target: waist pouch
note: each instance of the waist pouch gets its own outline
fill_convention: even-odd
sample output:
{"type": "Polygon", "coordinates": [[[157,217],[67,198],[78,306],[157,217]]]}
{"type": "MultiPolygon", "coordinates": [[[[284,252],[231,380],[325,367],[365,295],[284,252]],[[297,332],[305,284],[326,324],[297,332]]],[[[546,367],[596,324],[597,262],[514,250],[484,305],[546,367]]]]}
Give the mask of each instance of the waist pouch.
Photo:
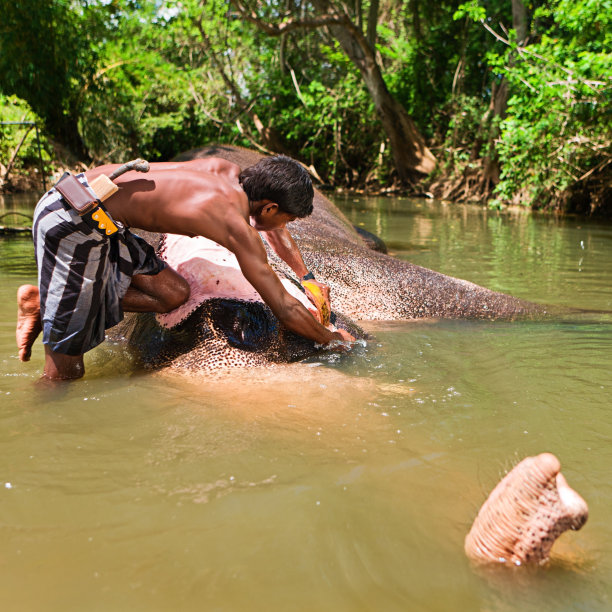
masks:
{"type": "Polygon", "coordinates": [[[76,177],[66,172],[55,185],[55,189],[61,194],[64,200],[83,220],[87,225],[105,235],[110,236],[118,231],[117,227],[99,199],[93,196],[76,177]]]}

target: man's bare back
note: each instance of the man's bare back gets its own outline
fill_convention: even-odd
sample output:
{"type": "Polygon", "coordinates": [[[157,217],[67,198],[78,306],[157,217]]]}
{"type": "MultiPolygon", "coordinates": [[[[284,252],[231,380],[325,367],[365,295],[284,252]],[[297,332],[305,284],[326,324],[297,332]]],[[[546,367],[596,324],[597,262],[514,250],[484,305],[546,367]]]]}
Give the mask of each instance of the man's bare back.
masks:
{"type": "MultiPolygon", "coordinates": [[[[127,173],[115,180],[120,190],[104,203],[112,218],[126,226],[154,232],[179,234],[191,236],[201,235],[227,247],[229,232],[249,225],[249,205],[247,197],[238,182],[239,166],[221,159],[213,158],[186,162],[168,162],[152,163],[147,174],[127,173]]],[[[86,177],[90,181],[101,174],[110,175],[118,166],[106,165],[87,172],[86,177]]]]}

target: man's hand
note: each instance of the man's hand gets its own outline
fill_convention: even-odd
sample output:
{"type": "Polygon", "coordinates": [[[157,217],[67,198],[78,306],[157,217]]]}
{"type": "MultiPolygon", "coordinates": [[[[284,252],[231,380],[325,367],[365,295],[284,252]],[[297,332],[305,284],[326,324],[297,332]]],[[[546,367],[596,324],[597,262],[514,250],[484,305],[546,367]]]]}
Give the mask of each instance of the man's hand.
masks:
{"type": "Polygon", "coordinates": [[[349,332],[338,327],[333,333],[333,338],[327,344],[322,346],[323,349],[330,350],[337,352],[347,352],[352,349],[353,343],[357,341],[349,332]]]}
{"type": "Polygon", "coordinates": [[[356,341],[356,339],[347,331],[343,329],[339,328],[335,332],[341,335],[343,343],[344,342],[348,342],[352,343],[356,341]]]}

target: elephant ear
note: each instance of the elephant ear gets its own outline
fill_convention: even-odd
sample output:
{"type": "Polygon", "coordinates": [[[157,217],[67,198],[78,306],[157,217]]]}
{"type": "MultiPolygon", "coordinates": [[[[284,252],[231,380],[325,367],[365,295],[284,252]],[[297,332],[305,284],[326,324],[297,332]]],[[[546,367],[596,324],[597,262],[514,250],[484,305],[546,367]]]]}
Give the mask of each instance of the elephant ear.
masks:
{"type": "Polygon", "coordinates": [[[239,350],[266,353],[274,349],[275,344],[278,344],[279,325],[277,320],[272,316],[270,311],[260,303],[226,299],[215,299],[210,301],[208,308],[213,326],[226,340],[229,345],[239,350]]]}
{"type": "Polygon", "coordinates": [[[353,225],[354,228],[367,247],[374,251],[386,254],[388,253],[388,249],[386,244],[380,237],[373,233],[358,226],[353,225]]]}

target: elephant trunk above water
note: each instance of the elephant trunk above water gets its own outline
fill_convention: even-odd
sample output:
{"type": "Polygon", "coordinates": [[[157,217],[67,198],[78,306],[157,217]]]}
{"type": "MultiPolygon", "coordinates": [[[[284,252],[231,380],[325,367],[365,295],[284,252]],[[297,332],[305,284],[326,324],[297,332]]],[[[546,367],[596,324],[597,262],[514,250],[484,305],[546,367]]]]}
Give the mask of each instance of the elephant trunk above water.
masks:
{"type": "Polygon", "coordinates": [[[584,525],[588,517],[588,506],[580,495],[570,488],[566,480],[560,472],[560,461],[551,453],[543,453],[537,456],[524,459],[506,475],[492,492],[480,510],[465,541],[465,550],[468,557],[477,562],[503,562],[517,564],[540,564],[547,561],[554,542],[566,530],[578,530],[584,525]]]}

